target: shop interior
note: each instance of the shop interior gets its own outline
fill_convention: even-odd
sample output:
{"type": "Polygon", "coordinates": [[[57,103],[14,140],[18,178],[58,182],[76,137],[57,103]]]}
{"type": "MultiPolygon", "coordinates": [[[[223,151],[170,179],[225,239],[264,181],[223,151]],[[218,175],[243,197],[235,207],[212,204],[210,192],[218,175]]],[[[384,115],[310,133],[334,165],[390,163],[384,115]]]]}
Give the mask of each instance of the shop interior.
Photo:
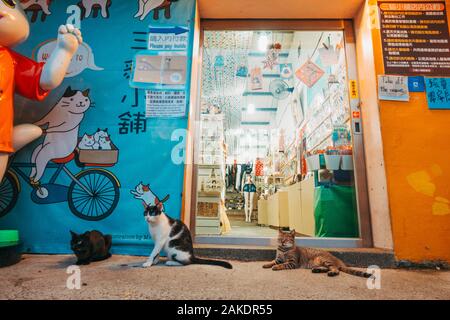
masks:
{"type": "Polygon", "coordinates": [[[358,216],[354,175],[352,137],[344,33],[340,31],[204,31],[202,53],[201,108],[198,143],[196,143],[197,185],[196,235],[228,237],[276,237],[279,228],[296,230],[298,236],[309,237],[359,238],[358,216]]]}

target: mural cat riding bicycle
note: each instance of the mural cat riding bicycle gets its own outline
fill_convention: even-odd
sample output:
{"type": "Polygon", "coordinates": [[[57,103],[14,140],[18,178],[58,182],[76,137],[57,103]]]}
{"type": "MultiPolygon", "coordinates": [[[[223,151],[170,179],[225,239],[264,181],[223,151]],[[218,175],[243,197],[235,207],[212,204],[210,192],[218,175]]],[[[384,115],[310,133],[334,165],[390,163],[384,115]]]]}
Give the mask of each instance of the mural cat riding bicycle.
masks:
{"type": "Polygon", "coordinates": [[[39,185],[40,180],[43,175],[49,161],[53,159],[68,157],[75,149],[78,142],[79,128],[80,124],[84,117],[84,113],[89,109],[91,102],[89,95],[89,90],[81,91],[74,91],[69,86],[60,100],[50,111],[50,112],[34,124],[45,129],[45,137],[42,143],[35,148],[32,154],[31,163],[35,165],[32,169],[30,175],[30,180],[33,185],[39,185]]]}

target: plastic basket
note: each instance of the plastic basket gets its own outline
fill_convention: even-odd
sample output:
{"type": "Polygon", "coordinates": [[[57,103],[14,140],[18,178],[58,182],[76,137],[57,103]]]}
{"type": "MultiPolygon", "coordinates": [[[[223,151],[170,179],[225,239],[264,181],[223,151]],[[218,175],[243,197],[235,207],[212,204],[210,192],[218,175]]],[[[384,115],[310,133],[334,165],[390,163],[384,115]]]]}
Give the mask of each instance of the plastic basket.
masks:
{"type": "Polygon", "coordinates": [[[329,170],[339,170],[340,167],[341,157],[340,155],[329,155],[325,154],[324,156],[326,165],[326,168],[329,170]]]}
{"type": "Polygon", "coordinates": [[[320,170],[320,155],[316,154],[318,155],[314,155],[307,157],[306,158],[307,167],[308,171],[313,171],[320,170]]]}
{"type": "Polygon", "coordinates": [[[353,163],[353,156],[351,155],[342,155],[341,169],[344,170],[354,170],[353,163]]]}

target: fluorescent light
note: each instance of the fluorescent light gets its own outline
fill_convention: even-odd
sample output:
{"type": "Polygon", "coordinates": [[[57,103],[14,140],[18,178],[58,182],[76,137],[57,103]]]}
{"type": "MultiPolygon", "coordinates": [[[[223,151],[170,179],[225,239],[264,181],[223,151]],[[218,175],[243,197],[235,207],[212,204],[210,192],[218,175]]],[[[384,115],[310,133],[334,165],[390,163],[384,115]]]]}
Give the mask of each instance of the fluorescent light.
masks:
{"type": "Polygon", "coordinates": [[[260,34],[258,41],[258,49],[261,51],[266,52],[268,47],[269,40],[266,34],[260,34]]]}
{"type": "Polygon", "coordinates": [[[255,105],[253,104],[249,104],[247,108],[247,112],[250,114],[253,114],[255,111],[255,105]]]}

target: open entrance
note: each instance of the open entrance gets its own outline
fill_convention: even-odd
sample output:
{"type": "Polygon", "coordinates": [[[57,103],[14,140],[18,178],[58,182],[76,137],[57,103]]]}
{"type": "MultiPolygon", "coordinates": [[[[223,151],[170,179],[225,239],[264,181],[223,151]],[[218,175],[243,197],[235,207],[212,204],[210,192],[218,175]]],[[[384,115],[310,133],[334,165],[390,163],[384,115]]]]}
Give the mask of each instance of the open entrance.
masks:
{"type": "Polygon", "coordinates": [[[362,239],[371,237],[370,230],[360,118],[355,66],[354,45],[349,42],[348,24],[343,22],[317,26],[312,22],[303,28],[294,23],[278,25],[273,21],[266,25],[262,22],[253,25],[227,23],[223,25],[217,21],[203,23],[201,53],[201,75],[195,147],[194,197],[194,211],[196,243],[268,245],[274,242],[279,228],[295,230],[299,241],[315,246],[352,247],[364,245],[362,239]]]}

